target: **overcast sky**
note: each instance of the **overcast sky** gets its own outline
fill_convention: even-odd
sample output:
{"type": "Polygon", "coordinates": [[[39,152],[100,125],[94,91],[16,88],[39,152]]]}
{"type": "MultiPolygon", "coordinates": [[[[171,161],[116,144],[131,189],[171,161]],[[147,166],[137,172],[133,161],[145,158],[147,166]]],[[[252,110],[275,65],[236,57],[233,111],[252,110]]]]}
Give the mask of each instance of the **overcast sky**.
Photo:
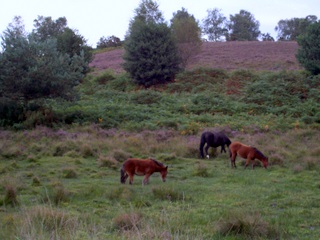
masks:
{"type": "MultiPolygon", "coordinates": [[[[1,0],[0,7],[0,35],[7,28],[8,24],[12,22],[14,16],[21,16],[29,33],[33,28],[33,20],[40,16],[51,17],[55,20],[60,17],[66,17],[69,27],[78,30],[81,35],[85,38],[92,47],[96,47],[96,44],[102,36],[108,37],[114,35],[123,40],[128,29],[129,21],[134,17],[134,11],[140,4],[142,0],[1,0]]],[[[249,11],[260,23],[260,31],[263,33],[270,33],[276,40],[276,33],[274,29],[277,25],[278,21],[282,19],[290,19],[296,17],[303,18],[309,15],[315,15],[320,18],[320,0],[156,0],[159,5],[159,9],[163,14],[168,23],[172,17],[173,13],[178,11],[183,7],[201,23],[203,19],[207,16],[207,10],[215,8],[221,9],[221,13],[229,19],[230,14],[235,15],[241,10],[249,11]]]]}

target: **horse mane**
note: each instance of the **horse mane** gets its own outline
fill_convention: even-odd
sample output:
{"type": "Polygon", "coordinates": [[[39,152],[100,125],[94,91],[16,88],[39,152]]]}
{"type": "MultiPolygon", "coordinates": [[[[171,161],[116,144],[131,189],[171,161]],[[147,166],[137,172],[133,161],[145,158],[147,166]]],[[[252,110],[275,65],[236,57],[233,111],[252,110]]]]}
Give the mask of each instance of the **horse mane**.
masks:
{"type": "Polygon", "coordinates": [[[260,157],[265,158],[267,157],[259,150],[255,147],[253,147],[256,152],[256,153],[260,155],[260,157]]]}
{"type": "Polygon", "coordinates": [[[156,160],[151,158],[149,159],[151,160],[159,166],[162,167],[164,167],[164,165],[156,160]]]}

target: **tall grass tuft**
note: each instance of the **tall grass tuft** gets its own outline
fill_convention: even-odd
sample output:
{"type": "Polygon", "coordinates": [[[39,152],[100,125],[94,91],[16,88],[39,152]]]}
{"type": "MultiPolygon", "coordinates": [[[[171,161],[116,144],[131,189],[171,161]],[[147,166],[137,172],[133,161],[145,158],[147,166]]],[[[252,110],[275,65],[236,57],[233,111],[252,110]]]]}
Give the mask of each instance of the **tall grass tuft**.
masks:
{"type": "Polygon", "coordinates": [[[209,174],[207,165],[205,163],[198,161],[195,167],[193,175],[195,176],[204,177],[209,177],[209,174]]]}
{"type": "Polygon", "coordinates": [[[240,236],[246,239],[257,239],[261,238],[274,239],[279,239],[278,229],[272,226],[262,218],[261,214],[256,212],[254,213],[239,212],[235,211],[229,213],[220,220],[217,225],[217,230],[221,235],[226,236],[240,236]]]}
{"type": "Polygon", "coordinates": [[[159,187],[154,187],[152,188],[152,192],[155,198],[162,200],[174,201],[185,200],[185,198],[184,193],[182,193],[170,187],[165,186],[161,186],[159,187]]]}
{"type": "Polygon", "coordinates": [[[129,213],[121,214],[115,217],[112,222],[113,222],[114,228],[120,230],[125,231],[129,230],[138,229],[140,228],[140,224],[142,220],[142,214],[139,212],[132,212],[134,213],[129,213]]]}
{"type": "Polygon", "coordinates": [[[11,185],[7,185],[6,187],[5,185],[5,189],[4,204],[7,205],[11,205],[13,207],[18,206],[16,205],[20,205],[19,204],[17,197],[17,191],[15,187],[11,185]]]}

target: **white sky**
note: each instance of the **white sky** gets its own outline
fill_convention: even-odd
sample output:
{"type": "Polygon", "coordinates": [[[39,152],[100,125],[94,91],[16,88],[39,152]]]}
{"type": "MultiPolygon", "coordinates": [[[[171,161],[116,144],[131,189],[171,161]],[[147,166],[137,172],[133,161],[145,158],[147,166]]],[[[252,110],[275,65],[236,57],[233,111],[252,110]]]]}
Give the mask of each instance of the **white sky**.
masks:
{"type": "MultiPolygon", "coordinates": [[[[38,15],[46,17],[52,17],[54,21],[60,17],[66,17],[69,27],[78,30],[81,35],[85,38],[92,47],[96,47],[96,44],[102,36],[108,37],[114,35],[123,40],[129,24],[130,19],[134,17],[134,11],[140,4],[142,0],[0,0],[0,35],[7,28],[8,24],[12,22],[14,16],[21,16],[28,32],[31,32],[33,28],[33,21],[38,15]]],[[[320,0],[156,0],[159,5],[159,9],[163,14],[168,23],[174,14],[183,7],[201,23],[203,18],[207,17],[207,10],[215,8],[221,9],[221,13],[229,19],[230,14],[235,15],[241,10],[249,11],[260,23],[260,31],[263,33],[270,33],[276,40],[276,33],[274,29],[277,25],[278,21],[282,19],[290,19],[296,17],[303,18],[309,15],[315,15],[320,18],[320,0]]]]}

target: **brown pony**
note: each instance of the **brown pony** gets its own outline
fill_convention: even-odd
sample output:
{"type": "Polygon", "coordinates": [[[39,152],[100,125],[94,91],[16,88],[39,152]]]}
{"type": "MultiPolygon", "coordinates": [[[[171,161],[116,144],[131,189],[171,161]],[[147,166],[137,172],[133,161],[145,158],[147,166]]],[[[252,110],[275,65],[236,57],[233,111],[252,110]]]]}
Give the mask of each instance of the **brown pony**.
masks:
{"type": "Polygon", "coordinates": [[[143,159],[129,158],[124,162],[120,172],[121,176],[120,180],[122,184],[126,184],[125,183],[128,177],[130,178],[129,183],[130,184],[134,183],[133,182],[134,175],[143,176],[144,176],[142,183],[143,186],[149,182],[149,177],[155,172],[160,172],[161,176],[163,182],[165,182],[168,168],[168,166],[165,166],[161,163],[153,159],[143,159]]]}
{"type": "Polygon", "coordinates": [[[245,145],[239,142],[232,142],[229,147],[229,149],[231,164],[232,168],[236,168],[236,166],[235,161],[238,154],[241,157],[246,159],[245,169],[249,164],[251,160],[252,162],[252,169],[254,169],[254,162],[253,160],[257,158],[258,159],[262,162],[264,167],[267,168],[268,164],[268,158],[261,153],[257,148],[250,146],[245,145]]]}

